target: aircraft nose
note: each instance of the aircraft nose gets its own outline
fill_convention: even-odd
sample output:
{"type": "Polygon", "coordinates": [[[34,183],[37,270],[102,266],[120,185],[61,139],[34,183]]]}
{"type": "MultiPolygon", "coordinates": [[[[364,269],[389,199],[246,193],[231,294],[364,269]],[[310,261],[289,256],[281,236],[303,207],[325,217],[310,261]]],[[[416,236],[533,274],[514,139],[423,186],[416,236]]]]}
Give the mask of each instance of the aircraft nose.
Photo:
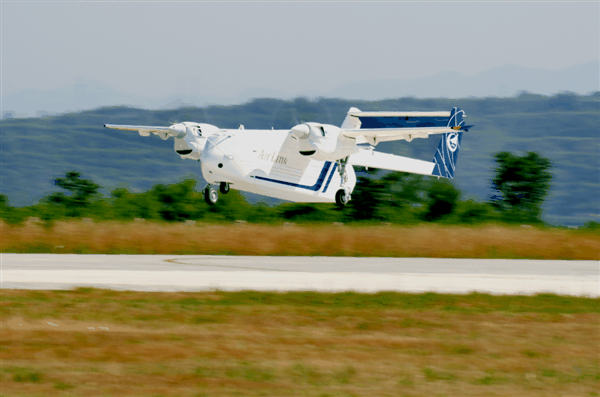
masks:
{"type": "Polygon", "coordinates": [[[308,137],[310,133],[310,130],[308,125],[304,124],[300,124],[292,128],[291,131],[297,138],[303,139],[308,137]]]}

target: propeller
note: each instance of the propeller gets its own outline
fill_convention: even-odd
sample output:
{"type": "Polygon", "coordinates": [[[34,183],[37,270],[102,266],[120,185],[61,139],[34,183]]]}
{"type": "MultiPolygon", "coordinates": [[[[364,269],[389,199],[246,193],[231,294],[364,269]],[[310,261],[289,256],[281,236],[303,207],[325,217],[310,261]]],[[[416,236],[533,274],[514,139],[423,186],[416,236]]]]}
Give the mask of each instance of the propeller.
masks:
{"type": "Polygon", "coordinates": [[[310,127],[306,124],[301,124],[294,126],[291,130],[292,134],[298,138],[299,139],[305,139],[309,138],[310,134],[310,127]]]}
{"type": "Polygon", "coordinates": [[[318,148],[318,141],[320,140],[320,136],[324,136],[324,131],[322,125],[315,123],[303,123],[292,127],[291,134],[296,137],[300,154],[307,156],[314,155],[318,148]]]}

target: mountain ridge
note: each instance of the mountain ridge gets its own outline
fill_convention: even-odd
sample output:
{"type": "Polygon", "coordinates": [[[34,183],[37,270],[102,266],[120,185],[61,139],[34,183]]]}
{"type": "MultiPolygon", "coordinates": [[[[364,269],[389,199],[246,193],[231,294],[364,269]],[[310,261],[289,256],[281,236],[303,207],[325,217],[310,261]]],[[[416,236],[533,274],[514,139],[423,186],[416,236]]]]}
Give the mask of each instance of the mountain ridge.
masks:
{"type": "Polygon", "coordinates": [[[127,106],[148,109],[171,109],[188,106],[227,105],[243,104],[255,98],[265,98],[292,99],[299,96],[314,98],[352,98],[371,101],[411,96],[418,98],[456,98],[513,97],[524,91],[550,96],[567,91],[585,95],[600,89],[599,61],[592,61],[558,70],[535,69],[512,65],[506,65],[471,75],[465,75],[455,72],[443,72],[429,76],[415,79],[388,79],[364,80],[339,86],[329,91],[310,90],[292,94],[273,89],[249,88],[236,95],[228,97],[216,95],[171,95],[160,97],[148,97],[120,92],[103,83],[95,82],[80,83],[52,90],[25,90],[2,97],[2,118],[19,117],[40,117],[95,109],[105,106],[127,106]]]}

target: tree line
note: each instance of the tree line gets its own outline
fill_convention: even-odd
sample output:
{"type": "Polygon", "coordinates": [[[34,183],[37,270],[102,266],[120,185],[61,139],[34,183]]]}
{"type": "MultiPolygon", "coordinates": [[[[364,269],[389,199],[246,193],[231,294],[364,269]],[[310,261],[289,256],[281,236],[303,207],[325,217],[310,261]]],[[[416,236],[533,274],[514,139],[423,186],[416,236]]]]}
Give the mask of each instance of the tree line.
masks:
{"type": "Polygon", "coordinates": [[[222,196],[216,206],[207,206],[193,179],[169,185],[159,184],[144,192],[135,193],[123,188],[114,189],[107,198],[99,193],[101,186],[91,180],[82,178],[79,172],[71,171],[53,181],[61,190],[44,198],[37,204],[26,207],[11,207],[5,195],[0,195],[0,216],[6,223],[16,224],[35,216],[48,226],[57,220],[80,218],[90,218],[97,221],[108,220],[130,221],[136,219],[170,222],[181,222],[189,220],[208,222],[230,222],[238,220],[254,223],[309,222],[334,223],[373,223],[412,224],[422,222],[435,222],[453,224],[468,224],[492,222],[527,223],[541,223],[541,207],[551,185],[550,161],[533,152],[521,156],[508,152],[500,152],[495,155],[496,164],[495,175],[491,183],[496,193],[486,201],[463,200],[460,190],[448,180],[400,172],[388,172],[378,179],[372,175],[359,177],[349,205],[341,208],[331,204],[285,203],[274,206],[264,204],[250,205],[240,193],[234,190],[222,196]]]}

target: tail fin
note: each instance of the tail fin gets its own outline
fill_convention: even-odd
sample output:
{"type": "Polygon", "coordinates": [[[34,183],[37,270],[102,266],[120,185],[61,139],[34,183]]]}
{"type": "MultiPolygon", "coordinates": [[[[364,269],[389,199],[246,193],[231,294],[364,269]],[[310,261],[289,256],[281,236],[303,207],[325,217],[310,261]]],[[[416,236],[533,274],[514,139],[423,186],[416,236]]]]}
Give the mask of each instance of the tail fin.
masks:
{"type": "Polygon", "coordinates": [[[341,126],[342,129],[359,129],[361,126],[361,120],[357,117],[350,114],[352,113],[360,113],[360,109],[353,107],[351,107],[348,112],[348,113],[341,126]]]}
{"type": "Polygon", "coordinates": [[[433,159],[435,166],[432,175],[446,178],[453,179],[458,155],[462,139],[463,131],[468,131],[469,126],[464,126],[464,122],[463,117],[466,116],[464,111],[458,108],[454,107],[451,112],[448,122],[448,126],[456,131],[443,134],[433,159]]]}
{"type": "Polygon", "coordinates": [[[466,117],[465,111],[456,107],[453,107],[448,122],[447,126],[454,129],[463,129],[461,128],[456,128],[459,127],[464,127],[464,122],[463,117],[466,117]]]}

